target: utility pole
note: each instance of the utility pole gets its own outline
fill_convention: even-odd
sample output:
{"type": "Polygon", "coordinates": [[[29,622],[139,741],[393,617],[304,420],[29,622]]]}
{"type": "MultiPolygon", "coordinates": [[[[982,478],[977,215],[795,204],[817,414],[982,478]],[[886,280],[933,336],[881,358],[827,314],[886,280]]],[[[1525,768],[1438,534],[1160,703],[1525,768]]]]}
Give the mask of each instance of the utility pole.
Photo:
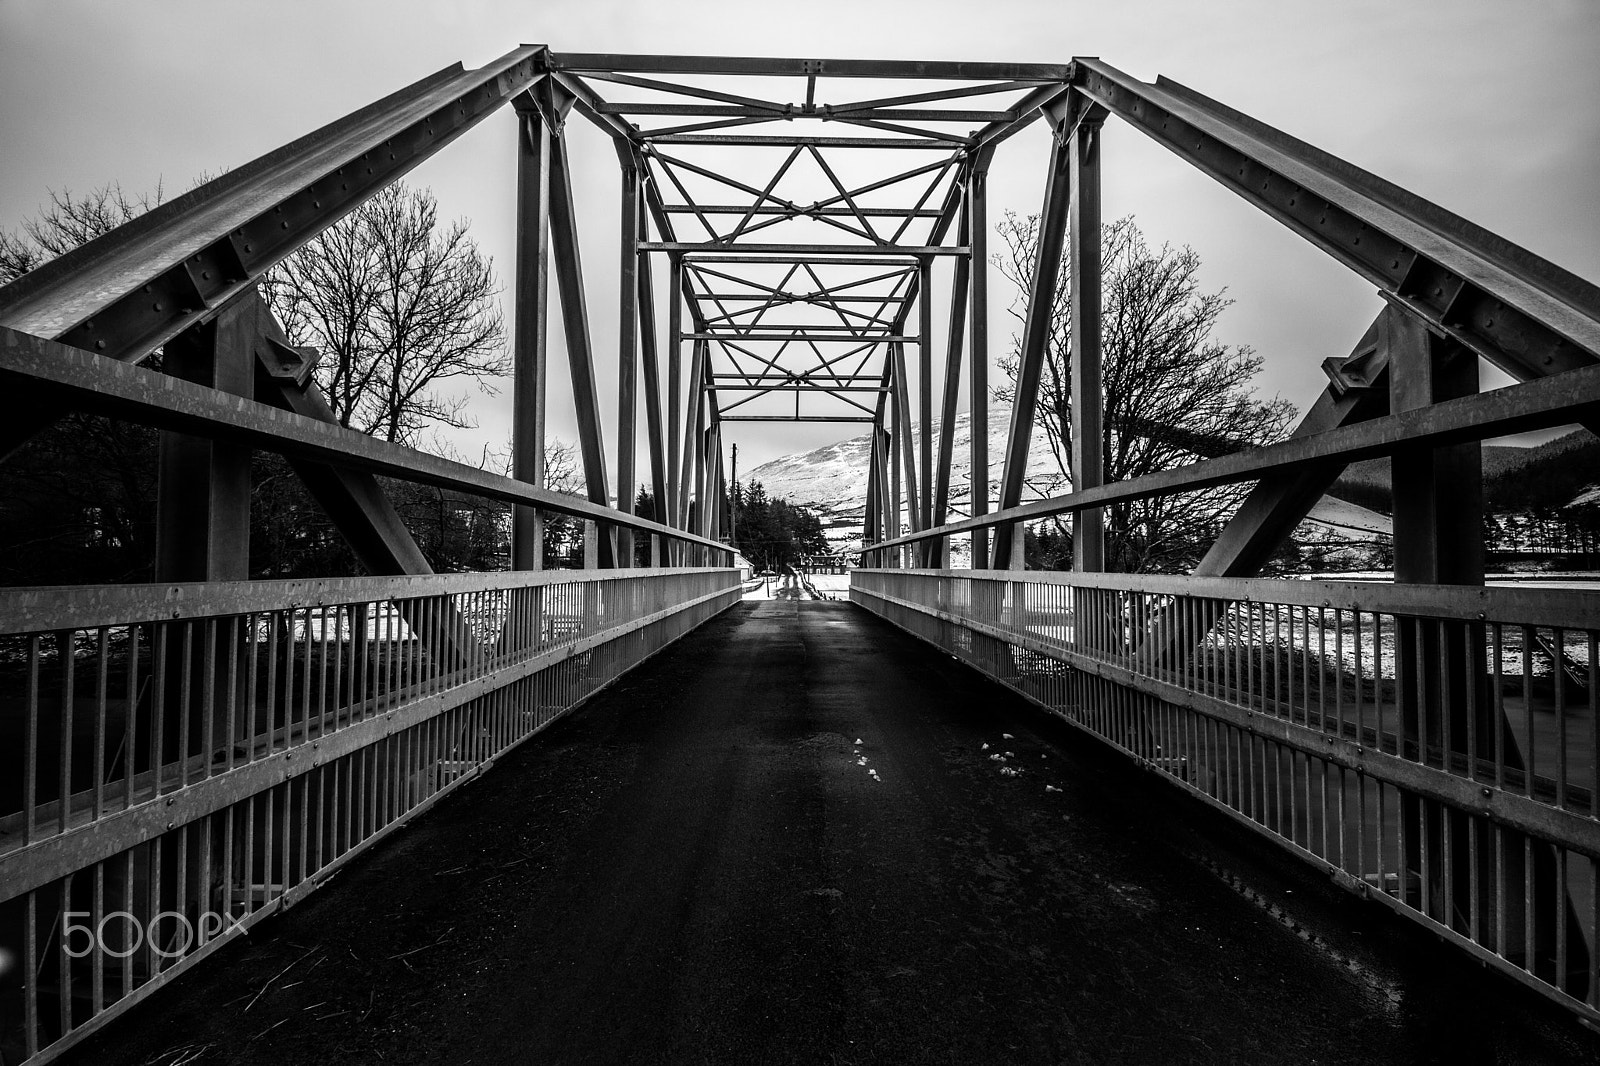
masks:
{"type": "Polygon", "coordinates": [[[737,445],[735,441],[732,445],[731,471],[730,476],[733,487],[733,498],[730,502],[729,510],[730,522],[730,543],[737,545],[738,488],[737,467],[737,445]]]}

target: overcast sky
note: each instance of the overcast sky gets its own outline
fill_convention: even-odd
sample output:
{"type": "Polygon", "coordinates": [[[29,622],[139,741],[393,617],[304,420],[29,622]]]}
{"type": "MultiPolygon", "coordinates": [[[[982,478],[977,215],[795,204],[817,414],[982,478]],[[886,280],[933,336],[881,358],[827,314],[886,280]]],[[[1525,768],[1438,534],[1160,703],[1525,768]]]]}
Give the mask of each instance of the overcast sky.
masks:
{"type": "MultiPolygon", "coordinates": [[[[1055,62],[1093,54],[1143,79],[1166,75],[1388,178],[1591,280],[1600,280],[1600,7],[1594,0],[1386,0],[1310,3],[1293,0],[1099,0],[924,0],[912,3],[818,0],[796,3],[593,0],[402,2],[394,0],[139,0],[0,0],[0,227],[13,228],[55,188],[81,191],[115,180],[129,191],[185,189],[196,174],[239,165],[455,60],[476,67],[526,42],[572,51],[1055,62]]],[[[1252,345],[1267,358],[1261,388],[1306,406],[1322,387],[1321,359],[1346,354],[1379,306],[1369,286],[1115,120],[1104,139],[1106,216],[1134,213],[1152,241],[1192,245],[1202,257],[1204,286],[1227,289],[1237,302],[1222,322],[1223,340],[1252,345]]],[[[412,174],[435,191],[447,216],[465,216],[505,282],[512,259],[513,123],[506,113],[492,118],[412,174]]],[[[615,376],[615,156],[597,134],[576,135],[588,295],[603,388],[615,376]]],[[[993,168],[991,209],[1038,210],[1045,138],[1037,127],[1004,147],[993,168]]],[[[775,432],[741,434],[741,466],[847,434],[809,426],[775,432]]],[[[467,453],[505,441],[510,415],[504,395],[474,401],[480,429],[457,442],[467,453]]],[[[1007,284],[994,273],[994,355],[1008,347],[1007,284]]],[[[571,404],[560,381],[552,381],[551,431],[572,439],[571,404]]],[[[556,329],[551,367],[563,366],[556,329]]]]}

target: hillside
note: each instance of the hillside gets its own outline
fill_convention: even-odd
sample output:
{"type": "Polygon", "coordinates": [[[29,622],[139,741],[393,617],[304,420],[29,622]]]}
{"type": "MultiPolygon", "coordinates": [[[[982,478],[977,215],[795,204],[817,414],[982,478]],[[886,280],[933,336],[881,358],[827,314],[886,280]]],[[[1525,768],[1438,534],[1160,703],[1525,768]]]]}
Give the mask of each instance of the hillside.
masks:
{"type": "MultiPolygon", "coordinates": [[[[870,455],[870,435],[863,435],[810,451],[781,457],[753,469],[740,480],[762,482],[770,496],[810,505],[821,512],[827,527],[850,526],[858,538],[865,505],[867,468],[870,455]]],[[[951,510],[963,515],[969,513],[971,424],[969,413],[957,417],[954,429],[954,458],[951,486],[951,510]]],[[[1030,452],[1026,499],[1065,491],[1065,481],[1042,433],[1030,452]]],[[[989,451],[991,459],[991,486],[1002,471],[1004,446],[1009,426],[1009,407],[997,404],[989,407],[989,451]]],[[[935,442],[940,423],[935,422],[935,442]]]]}
{"type": "MultiPolygon", "coordinates": [[[[860,543],[865,504],[867,467],[870,454],[870,436],[864,435],[807,452],[784,456],[756,467],[741,478],[743,482],[761,481],[769,496],[812,506],[821,513],[828,540],[838,550],[854,550],[860,543]]],[[[1330,497],[1317,504],[1309,519],[1319,535],[1366,540],[1390,530],[1387,516],[1359,503],[1330,497]]],[[[1027,471],[1025,500],[1063,493],[1070,487],[1050,449],[1048,440],[1041,431],[1034,439],[1027,471]]],[[[970,416],[962,413],[955,423],[951,502],[952,514],[962,516],[969,514],[970,484],[970,416]]],[[[990,491],[1000,477],[1009,422],[1009,406],[996,403],[989,408],[990,491]]],[[[1382,494],[1387,499],[1386,468],[1382,494]]]]}
{"type": "MultiPolygon", "coordinates": [[[[1541,508],[1554,509],[1569,505],[1600,482],[1600,439],[1584,428],[1531,448],[1488,444],[1482,448],[1486,508],[1493,513],[1541,508]]],[[[1351,465],[1329,494],[1387,513],[1390,508],[1391,483],[1389,459],[1375,459],[1351,465]]]]}

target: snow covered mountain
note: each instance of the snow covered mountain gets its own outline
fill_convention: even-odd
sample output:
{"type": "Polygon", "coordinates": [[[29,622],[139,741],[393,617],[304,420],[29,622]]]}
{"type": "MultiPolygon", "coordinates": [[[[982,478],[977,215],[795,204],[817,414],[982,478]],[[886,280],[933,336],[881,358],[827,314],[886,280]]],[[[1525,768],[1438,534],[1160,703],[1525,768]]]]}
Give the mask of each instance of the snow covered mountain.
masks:
{"type": "MultiPolygon", "coordinates": [[[[866,495],[867,471],[871,448],[870,435],[863,435],[807,452],[784,456],[754,468],[740,478],[743,484],[760,481],[769,496],[811,506],[820,512],[830,544],[839,550],[854,550],[860,546],[866,495]]],[[[1069,487],[1042,431],[1033,442],[1026,478],[1025,500],[1061,493],[1069,487]]],[[[964,412],[955,421],[950,504],[952,517],[969,515],[971,418],[964,412]]],[[[991,501],[1002,470],[1010,413],[1008,404],[991,404],[988,412],[991,501]]],[[[934,422],[934,436],[936,452],[940,422],[934,422]]],[[[920,439],[920,424],[915,429],[920,439]]]]}
{"type": "MultiPolygon", "coordinates": [[[[853,551],[860,547],[865,503],[871,436],[863,435],[809,451],[784,456],[754,468],[739,478],[744,485],[760,481],[768,496],[810,506],[820,512],[829,542],[838,551],[853,551]]],[[[1363,540],[1390,531],[1389,517],[1345,501],[1326,496],[1313,510],[1308,520],[1322,533],[1363,540]]],[[[1029,456],[1024,500],[1065,493],[1070,487],[1043,431],[1036,429],[1029,456]]],[[[971,415],[963,412],[955,421],[951,494],[952,518],[969,515],[971,415]]],[[[991,502],[1002,471],[1010,415],[1009,404],[992,403],[988,411],[991,502]]],[[[952,551],[958,555],[965,550],[965,537],[953,538],[952,551]]],[[[935,450],[937,446],[939,422],[935,422],[935,450]]]]}

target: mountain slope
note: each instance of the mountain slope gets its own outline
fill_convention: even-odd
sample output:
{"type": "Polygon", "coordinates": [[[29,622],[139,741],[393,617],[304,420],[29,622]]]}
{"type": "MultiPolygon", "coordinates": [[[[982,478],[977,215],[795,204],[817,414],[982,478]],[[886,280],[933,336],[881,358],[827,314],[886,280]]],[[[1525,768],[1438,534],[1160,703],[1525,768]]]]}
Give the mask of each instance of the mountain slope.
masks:
{"type": "MultiPolygon", "coordinates": [[[[851,550],[859,546],[863,521],[871,444],[870,435],[863,435],[807,452],[784,456],[754,468],[740,480],[745,484],[760,481],[769,496],[811,506],[820,512],[830,542],[839,550],[851,550]]],[[[1353,502],[1328,497],[1315,507],[1309,519],[1329,535],[1363,539],[1390,532],[1388,516],[1353,502]]],[[[1031,441],[1024,500],[1065,493],[1070,487],[1042,430],[1031,441]]],[[[955,420],[951,491],[951,516],[969,515],[971,419],[965,412],[955,420]]],[[[1009,428],[1009,405],[995,403],[988,410],[991,495],[1002,471],[1005,444],[1009,428]]]]}

